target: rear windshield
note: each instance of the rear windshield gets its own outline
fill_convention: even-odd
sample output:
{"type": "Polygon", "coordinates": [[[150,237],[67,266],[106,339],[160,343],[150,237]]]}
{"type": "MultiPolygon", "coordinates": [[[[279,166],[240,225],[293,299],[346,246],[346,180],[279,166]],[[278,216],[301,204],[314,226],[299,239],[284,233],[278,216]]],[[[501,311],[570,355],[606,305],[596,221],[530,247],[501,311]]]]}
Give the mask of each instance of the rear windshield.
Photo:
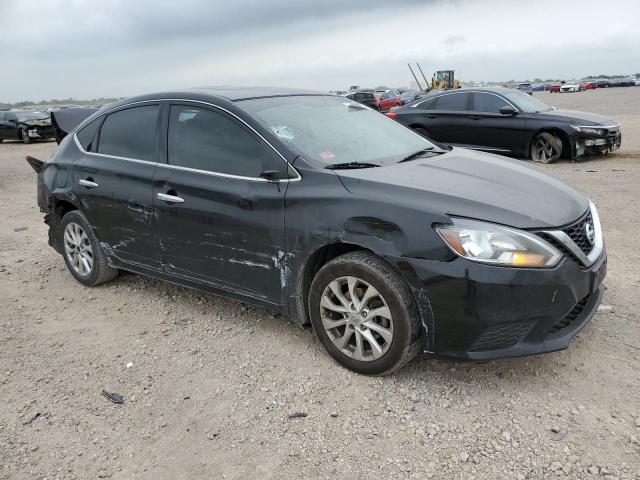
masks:
{"type": "Polygon", "coordinates": [[[342,97],[326,96],[290,96],[248,100],[238,103],[241,107],[253,115],[264,125],[292,147],[307,158],[315,160],[325,165],[347,162],[361,162],[374,163],[382,165],[394,163],[412,153],[433,146],[429,141],[393,120],[360,104],[342,97]]]}

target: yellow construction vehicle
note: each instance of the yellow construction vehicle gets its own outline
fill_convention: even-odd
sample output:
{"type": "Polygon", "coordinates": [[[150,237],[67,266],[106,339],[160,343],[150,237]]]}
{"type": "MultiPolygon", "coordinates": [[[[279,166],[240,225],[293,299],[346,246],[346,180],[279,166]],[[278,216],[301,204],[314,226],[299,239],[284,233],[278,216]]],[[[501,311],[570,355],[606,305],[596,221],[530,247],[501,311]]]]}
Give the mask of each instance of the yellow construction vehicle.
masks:
{"type": "Polygon", "coordinates": [[[460,79],[455,79],[454,70],[444,70],[442,71],[438,71],[434,73],[431,84],[432,89],[448,89],[461,88],[460,79]]]}

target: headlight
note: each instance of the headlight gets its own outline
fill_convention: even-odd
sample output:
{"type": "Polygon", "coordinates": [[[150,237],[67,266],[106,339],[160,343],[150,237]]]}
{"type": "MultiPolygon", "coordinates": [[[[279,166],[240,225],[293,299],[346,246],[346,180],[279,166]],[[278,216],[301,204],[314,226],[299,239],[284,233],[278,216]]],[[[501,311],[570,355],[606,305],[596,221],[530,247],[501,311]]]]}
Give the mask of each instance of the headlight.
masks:
{"type": "Polygon", "coordinates": [[[453,219],[453,225],[445,225],[439,224],[434,226],[436,231],[453,252],[460,256],[472,261],[496,265],[515,267],[542,268],[555,266],[563,255],[552,245],[536,235],[525,231],[484,222],[462,219],[453,219]]]}
{"type": "Polygon", "coordinates": [[[599,135],[603,135],[607,132],[605,130],[594,127],[576,126],[571,126],[578,132],[589,134],[599,135]]]}

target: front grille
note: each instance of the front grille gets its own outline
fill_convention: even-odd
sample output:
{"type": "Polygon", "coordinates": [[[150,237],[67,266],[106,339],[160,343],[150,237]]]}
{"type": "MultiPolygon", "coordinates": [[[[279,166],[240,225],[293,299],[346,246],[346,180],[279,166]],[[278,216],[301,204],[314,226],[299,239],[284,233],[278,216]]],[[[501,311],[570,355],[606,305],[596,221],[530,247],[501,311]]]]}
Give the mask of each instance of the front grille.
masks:
{"type": "Polygon", "coordinates": [[[556,333],[567,328],[580,316],[584,309],[588,301],[588,297],[585,297],[577,303],[569,313],[563,318],[553,325],[549,331],[550,335],[556,333]]]}
{"type": "Polygon", "coordinates": [[[508,348],[516,344],[528,333],[535,322],[535,320],[530,321],[499,324],[492,326],[486,330],[475,340],[470,349],[472,351],[484,351],[508,348]]]}
{"type": "Polygon", "coordinates": [[[574,224],[568,227],[563,230],[573,241],[585,255],[589,255],[593,247],[592,243],[588,240],[586,232],[586,227],[588,224],[593,231],[594,227],[593,220],[590,210],[586,217],[574,224]]]}

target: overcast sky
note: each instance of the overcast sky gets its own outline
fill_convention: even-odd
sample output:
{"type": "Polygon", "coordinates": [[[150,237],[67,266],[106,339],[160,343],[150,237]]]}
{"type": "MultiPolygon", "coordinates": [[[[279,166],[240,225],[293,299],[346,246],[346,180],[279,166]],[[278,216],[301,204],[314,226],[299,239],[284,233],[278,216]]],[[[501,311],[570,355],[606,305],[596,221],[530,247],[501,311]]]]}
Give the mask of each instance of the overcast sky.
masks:
{"type": "Polygon", "coordinates": [[[405,63],[419,61],[428,77],[437,69],[456,69],[463,80],[497,80],[545,78],[576,78],[591,74],[630,74],[640,71],[640,1],[636,0],[449,0],[181,0],[167,3],[160,0],[37,0],[0,0],[0,102],[74,97],[78,99],[121,96],[206,85],[258,85],[291,86],[324,90],[345,89],[351,84],[374,87],[379,85],[408,86],[412,78],[405,63]]]}

